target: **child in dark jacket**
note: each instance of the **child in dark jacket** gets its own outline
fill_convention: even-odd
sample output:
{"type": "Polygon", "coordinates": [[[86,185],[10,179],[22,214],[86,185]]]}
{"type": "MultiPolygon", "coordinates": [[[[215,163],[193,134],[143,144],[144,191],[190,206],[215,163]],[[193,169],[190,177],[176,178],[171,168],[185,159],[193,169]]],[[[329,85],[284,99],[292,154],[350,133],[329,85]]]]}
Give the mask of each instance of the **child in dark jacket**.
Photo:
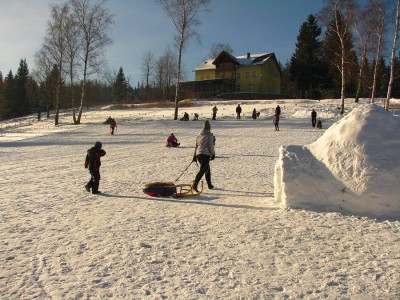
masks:
{"type": "Polygon", "coordinates": [[[275,127],[275,131],[279,131],[279,114],[276,113],[273,118],[273,122],[275,127]]]}
{"type": "Polygon", "coordinates": [[[97,194],[102,193],[97,189],[99,188],[100,176],[101,157],[106,155],[106,153],[102,148],[102,143],[100,142],[96,142],[94,146],[87,151],[87,153],[84,164],[85,168],[88,168],[91,175],[91,179],[89,181],[85,186],[85,188],[88,192],[92,191],[92,194],[97,194]]]}

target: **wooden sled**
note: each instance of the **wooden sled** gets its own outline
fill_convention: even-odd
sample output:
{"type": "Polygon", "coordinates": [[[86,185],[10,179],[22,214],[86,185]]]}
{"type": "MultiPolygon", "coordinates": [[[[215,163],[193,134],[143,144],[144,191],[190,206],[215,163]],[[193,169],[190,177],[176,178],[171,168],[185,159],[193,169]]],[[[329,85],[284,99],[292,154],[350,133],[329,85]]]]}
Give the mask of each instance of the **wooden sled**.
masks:
{"type": "Polygon", "coordinates": [[[143,192],[147,195],[153,197],[164,197],[171,196],[175,198],[182,197],[196,196],[200,195],[203,189],[203,181],[201,181],[201,188],[198,192],[194,191],[190,184],[180,184],[176,185],[170,182],[160,182],[148,183],[144,185],[143,192]]]}

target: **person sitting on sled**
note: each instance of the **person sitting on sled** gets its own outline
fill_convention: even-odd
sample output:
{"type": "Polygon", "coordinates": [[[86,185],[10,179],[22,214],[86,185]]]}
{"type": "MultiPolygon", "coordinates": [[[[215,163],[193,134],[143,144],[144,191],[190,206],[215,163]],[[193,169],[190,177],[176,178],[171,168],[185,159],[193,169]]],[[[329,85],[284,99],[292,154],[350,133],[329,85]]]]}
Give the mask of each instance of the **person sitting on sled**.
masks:
{"type": "Polygon", "coordinates": [[[210,161],[215,159],[215,151],[214,147],[215,143],[215,137],[211,131],[211,127],[210,123],[207,119],[204,124],[204,128],[203,129],[198,136],[196,140],[195,152],[194,154],[193,161],[198,161],[200,164],[200,169],[193,182],[192,187],[193,190],[198,193],[199,192],[197,188],[200,181],[204,174],[206,179],[209,189],[213,189],[214,187],[211,182],[210,161]]]}
{"type": "Polygon", "coordinates": [[[87,154],[85,159],[84,166],[86,168],[88,168],[91,175],[89,182],[85,185],[85,188],[89,193],[91,190],[92,194],[97,194],[102,193],[97,189],[99,188],[100,176],[100,169],[101,163],[100,158],[105,155],[106,155],[106,153],[102,148],[102,143],[98,141],[97,141],[94,146],[87,151],[87,154]]]}
{"type": "Polygon", "coordinates": [[[172,132],[170,136],[169,136],[167,140],[167,145],[165,146],[170,147],[178,147],[180,144],[177,139],[172,132]]]}

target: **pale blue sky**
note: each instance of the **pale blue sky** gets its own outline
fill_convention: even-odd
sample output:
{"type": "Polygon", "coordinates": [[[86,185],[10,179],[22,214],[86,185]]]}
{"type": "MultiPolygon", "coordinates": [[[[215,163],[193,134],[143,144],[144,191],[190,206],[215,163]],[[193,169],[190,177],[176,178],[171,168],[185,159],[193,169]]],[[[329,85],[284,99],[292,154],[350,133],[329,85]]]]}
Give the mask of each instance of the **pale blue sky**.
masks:
{"type": "MultiPolygon", "coordinates": [[[[183,57],[187,79],[192,80],[194,76],[192,70],[206,58],[212,44],[217,43],[229,43],[233,49],[233,55],[243,55],[248,52],[255,53],[274,52],[278,60],[284,64],[288,61],[295,50],[296,39],[301,25],[309,15],[318,13],[324,5],[324,0],[211,0],[210,12],[200,16],[202,24],[198,28],[201,44],[196,39],[190,40],[189,46],[186,50],[183,57]]],[[[156,58],[160,57],[168,46],[174,51],[172,44],[174,30],[171,21],[165,15],[161,6],[153,0],[108,0],[107,7],[114,16],[115,24],[110,33],[114,43],[107,49],[106,56],[110,70],[115,72],[122,66],[126,75],[134,87],[141,78],[141,70],[142,58],[147,51],[151,51],[156,58]]],[[[25,58],[31,71],[34,67],[34,55],[40,48],[44,36],[49,15],[49,2],[62,4],[63,0],[0,0],[0,70],[5,78],[11,68],[14,74],[17,71],[20,59],[25,58]]]]}

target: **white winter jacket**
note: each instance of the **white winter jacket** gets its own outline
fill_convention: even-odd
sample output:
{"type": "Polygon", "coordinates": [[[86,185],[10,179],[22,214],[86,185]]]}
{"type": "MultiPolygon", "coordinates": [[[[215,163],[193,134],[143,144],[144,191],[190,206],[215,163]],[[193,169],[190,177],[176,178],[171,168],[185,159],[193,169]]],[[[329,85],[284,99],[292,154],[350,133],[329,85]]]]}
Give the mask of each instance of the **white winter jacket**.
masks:
{"type": "Polygon", "coordinates": [[[213,134],[211,133],[209,129],[203,129],[198,136],[196,140],[195,156],[196,155],[202,154],[210,156],[215,156],[214,143],[215,145],[215,138],[213,134]]]}

